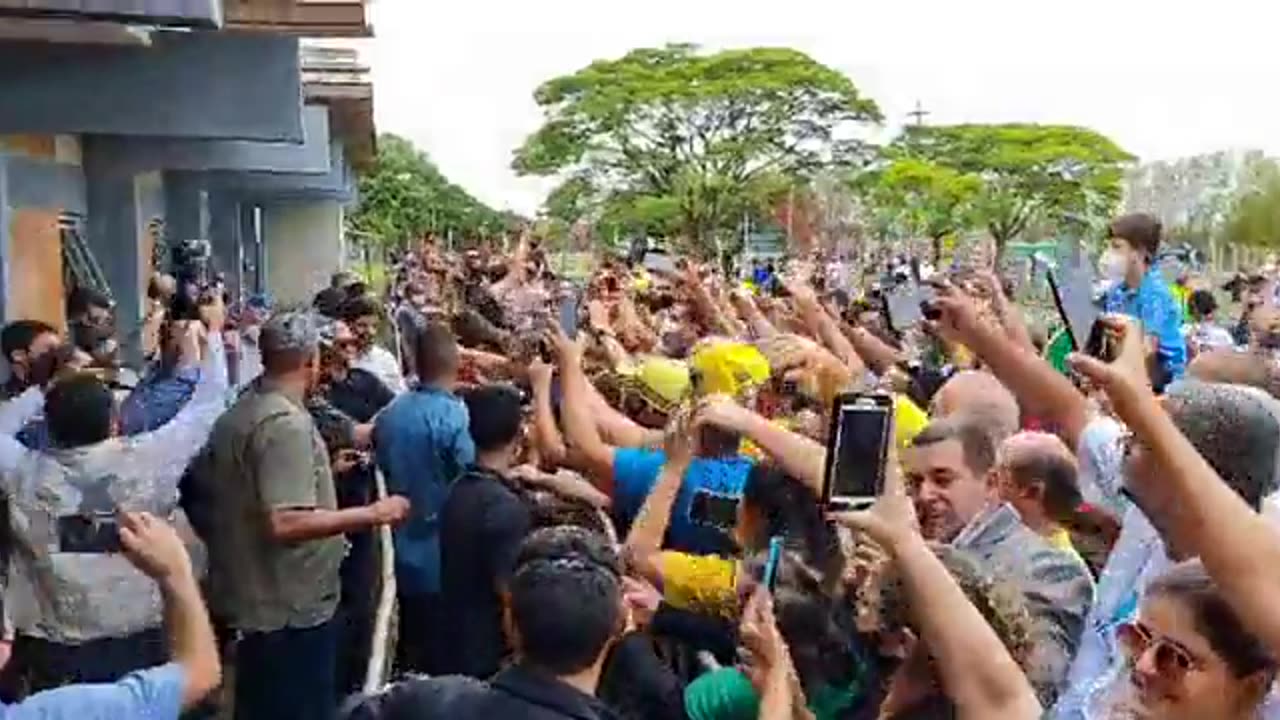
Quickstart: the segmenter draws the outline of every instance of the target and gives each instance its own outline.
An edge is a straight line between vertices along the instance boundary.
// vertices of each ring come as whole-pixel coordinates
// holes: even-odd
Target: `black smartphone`
[[[75,515],[58,517],[56,521],[60,552],[67,553],[97,554],[120,553],[123,549],[120,541],[118,520],[114,514],[104,513],[95,513],[90,515]]]
[[[1086,276],[1071,275],[1065,278],[1053,268],[1046,268],[1046,276],[1056,309],[1070,340],[1074,352],[1084,350],[1096,324],[1100,313],[1092,300],[1091,279]]]
[[[738,497],[719,494],[700,489],[694,495],[691,502],[690,517],[695,524],[714,527],[730,533],[737,524]]]
[[[1115,336],[1100,319],[1095,320],[1090,329],[1087,341],[1084,348],[1084,353],[1109,363],[1115,361],[1118,349]]]
[[[921,284],[918,291],[920,314],[925,320],[934,321],[941,319],[942,313],[936,302],[936,287],[931,284]]]
[[[847,393],[837,397],[832,410],[828,440],[822,497],[824,504],[835,509],[860,509],[869,506],[883,490],[885,482],[893,407],[892,397],[882,394]]]
[[[899,285],[885,295],[885,317],[891,329],[900,334],[925,319],[936,320],[941,316],[933,304],[935,296],[935,289],[932,285],[907,282]]]

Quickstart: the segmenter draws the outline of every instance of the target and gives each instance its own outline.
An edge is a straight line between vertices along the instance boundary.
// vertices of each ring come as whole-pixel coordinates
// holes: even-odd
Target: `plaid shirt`
[[[1027,674],[1044,706],[1049,707],[1060,692],[1073,656],[1079,644],[1082,629],[1094,597],[1093,581],[1085,564],[1073,553],[1055,548],[1045,539],[1026,526],[1013,508],[1005,503],[989,507],[966,526],[951,544],[978,557],[993,575],[1013,580],[1023,592],[1037,626],[1032,634],[1033,650]]]

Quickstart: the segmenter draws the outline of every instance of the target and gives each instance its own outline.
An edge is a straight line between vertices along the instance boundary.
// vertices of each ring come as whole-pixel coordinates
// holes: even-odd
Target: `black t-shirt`
[[[471,466],[455,481],[441,512],[440,538],[443,615],[447,620],[445,629],[446,644],[451,650],[443,672],[485,678],[496,672],[508,651],[502,628],[502,605],[497,589],[509,579],[521,543],[532,528],[531,513],[521,498],[493,471]]]
[[[361,698],[339,713],[342,720],[566,720],[616,720],[616,716],[599,700],[537,670],[517,665],[500,672],[487,683],[466,677],[452,676],[412,679],[392,686],[377,695]]]
[[[671,669],[656,653],[652,638],[646,634],[633,632],[623,637],[612,649],[604,665],[596,695],[621,720],[685,720],[683,684]]]
[[[376,414],[393,400],[395,395],[376,375],[359,368],[350,368],[344,380],[331,383],[326,398],[338,409],[348,415],[358,423],[369,423]]]

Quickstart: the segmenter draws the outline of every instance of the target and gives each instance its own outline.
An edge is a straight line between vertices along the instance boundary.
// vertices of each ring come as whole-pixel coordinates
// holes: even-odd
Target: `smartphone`
[[[1092,325],[1084,349],[1084,353],[1109,363],[1116,359],[1117,349],[1116,339],[1099,318]]]
[[[1092,299],[1092,279],[1086,275],[1074,274],[1065,277],[1053,268],[1046,268],[1046,276],[1056,309],[1071,342],[1073,351],[1084,350],[1096,324],[1100,313]]]
[[[88,515],[76,515],[57,517],[56,524],[60,552],[67,553],[98,554],[119,553],[123,550],[120,539],[118,521],[113,513],[95,513]]]
[[[899,285],[885,295],[885,304],[886,318],[894,331],[903,332],[926,319],[936,319],[941,316],[932,305],[935,295],[935,291],[932,285],[922,285],[909,282]]]
[[[665,253],[651,251],[645,254],[643,261],[643,265],[644,269],[650,272],[670,274],[674,274],[677,270],[675,261]]]
[[[737,524],[738,497],[719,494],[704,490],[698,490],[691,499],[690,518],[695,524],[713,527],[730,533]]]
[[[919,286],[917,294],[919,301],[920,313],[923,319],[931,321],[936,321],[942,318],[942,310],[937,306],[936,299],[936,287],[931,284],[924,284]]]
[[[869,506],[883,490],[886,475],[885,470],[888,457],[893,400],[889,395],[879,394],[848,393],[837,396],[831,415],[822,496],[824,504],[834,509],[861,509]]]
[[[776,587],[777,574],[782,554],[783,544],[783,540],[781,536],[773,536],[770,540],[767,559],[762,578],[762,582],[772,595]]]
[[[576,294],[571,294],[561,299],[558,311],[558,318],[561,329],[570,339],[575,339],[579,324],[579,307],[580,303]]]

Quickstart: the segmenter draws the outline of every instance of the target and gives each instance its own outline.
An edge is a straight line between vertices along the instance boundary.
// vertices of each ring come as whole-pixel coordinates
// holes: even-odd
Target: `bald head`
[[[1047,519],[1057,523],[1069,522],[1082,500],[1077,480],[1078,469],[1075,456],[1060,438],[1055,435],[1041,432],[1019,432],[1006,439],[997,449],[997,466],[1002,472],[998,488],[1002,499],[1013,504],[1023,516],[1038,526],[1043,524],[1036,520]]]
[[[998,458],[1002,462],[1018,465],[1026,458],[1039,457],[1055,458],[1075,465],[1076,457],[1058,436],[1050,433],[1035,431],[1023,431],[1010,436],[998,448]]]
[[[1020,409],[1011,392],[989,373],[980,371],[962,371],[952,376],[938,391],[933,398],[931,412],[934,417],[943,418],[959,415],[969,416],[979,421],[992,435],[994,441],[999,443],[1017,431],[1020,426]]]

